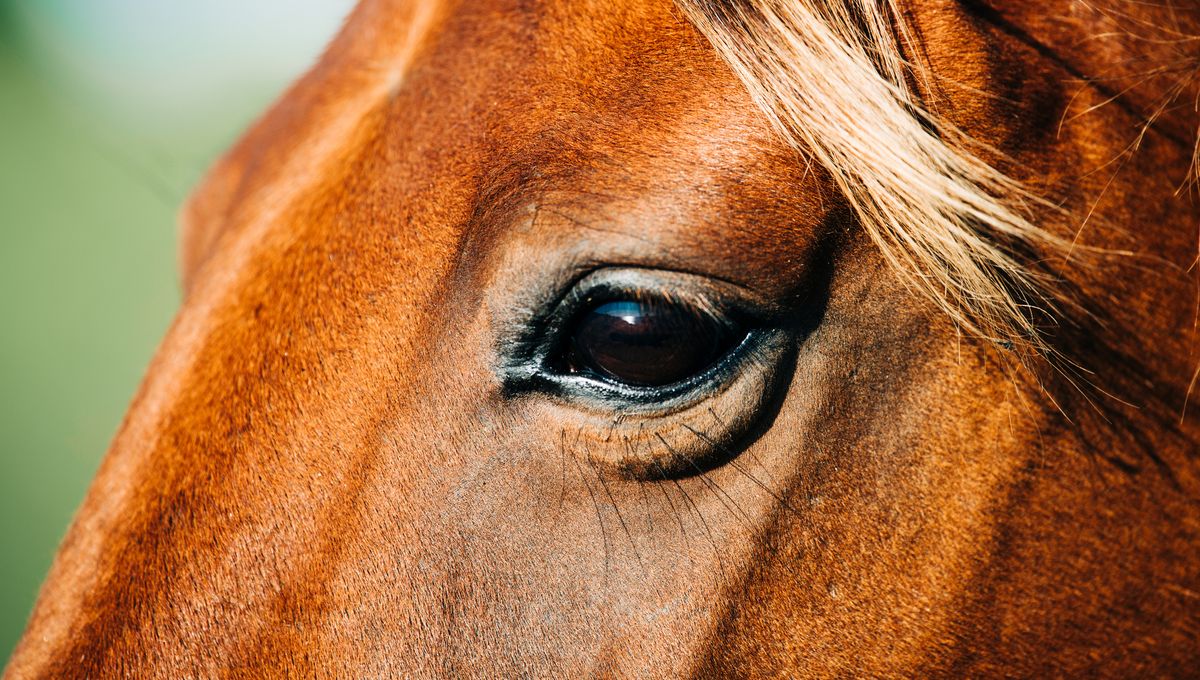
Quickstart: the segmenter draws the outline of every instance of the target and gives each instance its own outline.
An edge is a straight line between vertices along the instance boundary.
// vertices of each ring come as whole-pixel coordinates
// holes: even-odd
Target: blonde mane
[[[1023,263],[1018,254],[1059,250],[1069,245],[1032,222],[1032,207],[1055,209],[982,158],[986,149],[922,105],[908,83],[924,75],[904,58],[900,46],[909,41],[893,0],[677,0],[679,6],[731,67],[768,118],[789,143],[829,172],[861,225],[902,280],[948,314],[962,330],[1004,345],[1039,352],[1047,350],[1037,320],[1054,311],[1052,283]]]

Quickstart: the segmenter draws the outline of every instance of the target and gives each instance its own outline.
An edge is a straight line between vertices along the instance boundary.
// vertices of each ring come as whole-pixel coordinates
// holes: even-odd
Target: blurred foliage
[[[169,320],[177,299],[173,270],[173,207],[103,151],[96,141],[64,118],[12,49],[0,53],[0,200],[3,233],[0,237],[0,501],[0,657],[6,658],[20,633],[56,547],[121,416],[155,344]]]

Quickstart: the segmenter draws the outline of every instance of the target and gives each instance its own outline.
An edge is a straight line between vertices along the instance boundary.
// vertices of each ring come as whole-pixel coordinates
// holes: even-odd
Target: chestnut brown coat
[[[1001,244],[1057,303],[1029,313],[1041,336],[1026,349],[962,325],[974,316],[912,283],[939,274],[887,258],[831,167],[797,143],[717,39],[745,40],[734,20],[788,0],[364,0],[320,61],[215,167],[182,212],[183,303],[60,551],[5,678],[414,677],[978,677],[1187,677],[1200,668],[1200,419],[1187,398],[1197,366],[1197,205],[1188,181],[1196,137],[1200,10],[1193,2],[909,0],[896,4],[909,86],[941,124],[977,141],[979,157],[1031,191],[1030,221],[1075,249],[1065,252],[1019,241]],[[549,360],[578,305],[602,288],[740,309],[755,345],[681,388],[618,388]],[[864,132],[890,121],[857,120]]]

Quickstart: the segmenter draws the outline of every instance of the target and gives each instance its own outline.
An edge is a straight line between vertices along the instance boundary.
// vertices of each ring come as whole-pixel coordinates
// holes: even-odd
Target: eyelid
[[[581,279],[557,301],[552,311],[544,319],[540,341],[553,349],[560,344],[576,320],[589,309],[609,301],[628,299],[643,301],[660,300],[682,306],[699,317],[719,321],[723,325],[734,326],[743,321],[748,322],[752,315],[742,311],[734,296],[727,292],[723,295],[712,286],[709,290],[698,290],[699,286],[682,285],[685,277],[691,279],[700,277],[672,272],[654,273],[636,270],[601,270]],[[678,285],[674,288],[662,284],[673,281]]]
[[[738,314],[735,307],[731,307],[726,301],[714,299],[712,295],[677,294],[672,291],[642,288],[606,287],[602,292],[590,291],[573,301],[569,296],[560,303],[571,307],[555,317],[563,320],[563,324],[551,331],[561,336],[569,331],[581,316],[594,309],[612,302],[630,301],[648,305],[661,304],[679,307],[684,312],[697,318],[716,322],[727,328],[734,328],[740,325],[742,315]]]
[[[740,285],[702,275],[669,270],[654,270],[632,267],[628,268],[609,268],[594,270],[576,280],[554,303],[555,315],[574,304],[577,310],[582,304],[606,298],[664,299],[672,303],[689,307],[697,312],[718,318],[734,315],[765,320],[775,317],[782,312],[777,305]]]
[[[624,410],[671,410],[686,401],[692,401],[703,388],[722,389],[721,380],[735,369],[738,362],[751,357],[762,347],[775,341],[775,334],[770,329],[780,312],[778,307],[750,291],[731,283],[685,272],[631,268],[596,269],[577,279],[564,292],[520,324],[515,338],[502,345],[502,390],[509,396],[531,391],[564,395],[568,392],[585,401],[609,402],[609,408],[620,402]],[[689,379],[668,386],[648,388],[608,384],[582,377],[556,374],[551,364],[552,355],[558,348],[573,319],[596,300],[620,296],[626,298],[637,295],[666,295],[733,323],[744,324],[747,332],[741,341],[708,369]]]
[[[673,301],[671,296],[658,291],[640,291],[631,295],[619,295],[612,298],[588,298],[565,325],[556,330],[548,368],[560,374],[587,376],[605,382],[646,387],[661,388],[704,373],[737,346],[746,334],[746,329],[721,310],[687,301]],[[646,344],[646,338],[658,338]]]

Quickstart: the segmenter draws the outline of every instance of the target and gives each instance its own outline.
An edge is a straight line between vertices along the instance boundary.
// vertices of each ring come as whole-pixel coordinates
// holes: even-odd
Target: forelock
[[[963,331],[1009,346],[1040,353],[1048,351],[1042,324],[1053,317],[1057,303],[1052,280],[1028,267],[1028,254],[1067,249],[1069,245],[1033,222],[1035,213],[1056,208],[983,159],[991,152],[924,106],[908,83],[928,76],[905,60],[900,46],[909,38],[893,0],[676,0],[681,9],[726,61],[783,139],[828,170],[861,226],[902,281],[944,311]]]

